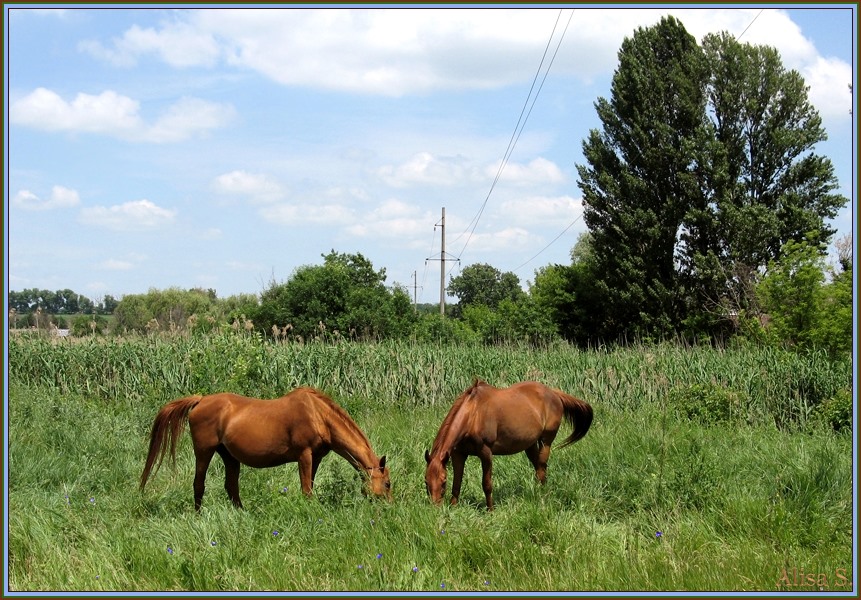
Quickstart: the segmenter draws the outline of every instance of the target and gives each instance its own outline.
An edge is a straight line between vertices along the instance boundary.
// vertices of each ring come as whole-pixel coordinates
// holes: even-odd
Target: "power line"
[[[576,218],[559,234],[550,242],[536,254],[513,270],[514,273],[531,262],[545,251],[568,231],[582,216],[582,214]],[[742,32],[735,38],[737,42],[750,28],[763,12],[765,9],[761,9]]]
[[[741,37],[742,37],[759,17],[765,9],[761,9],[746,28],[742,31],[742,33],[735,38],[737,42]]]
[[[533,98],[532,93],[538,80],[549,49],[563,11],[560,10],[544,51],[542,58],[538,67],[530,89],[511,137],[508,146],[489,190],[478,212],[467,227],[469,234],[458,256],[462,256],[473,235],[490,197],[516,145],[541,91],[572,19],[574,11],[572,11],[559,40],[539,86]],[[464,234],[460,234],[454,241],[460,238]],[[532,96],[532,104],[528,103]]]
[[[550,242],[536,254],[526,261],[511,271],[516,272],[520,269],[528,264],[549,248],[552,245],[568,231],[582,217],[582,213],[579,215],[559,234]]]

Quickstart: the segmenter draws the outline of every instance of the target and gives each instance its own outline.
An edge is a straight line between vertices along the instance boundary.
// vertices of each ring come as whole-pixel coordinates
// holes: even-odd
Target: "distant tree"
[[[521,288],[519,278],[512,272],[503,273],[489,264],[482,263],[470,265],[464,268],[459,276],[452,278],[447,289],[449,293],[457,297],[459,301],[457,308],[453,310],[454,316],[459,316],[466,306],[479,305],[494,309],[505,299],[517,301],[523,298],[525,294]]]
[[[584,347],[602,343],[611,334],[606,325],[613,322],[612,316],[606,312],[606,304],[596,283],[599,278],[595,271],[596,267],[591,240],[591,236],[588,232],[581,235],[571,252],[572,261],[570,265],[548,265],[537,270],[529,292],[537,307],[550,318],[559,334],[565,339]]]
[[[405,334],[414,315],[408,296],[403,289],[396,288],[391,292],[385,285],[385,269],[375,270],[371,262],[361,254],[343,254],[333,251],[323,256],[324,263],[320,265],[308,265],[296,269],[288,281],[281,283],[274,282],[261,295],[260,305],[255,314],[255,324],[269,335],[275,327],[288,328],[294,336],[300,336],[304,339],[324,338],[329,339],[333,336],[361,339],[376,339]]]

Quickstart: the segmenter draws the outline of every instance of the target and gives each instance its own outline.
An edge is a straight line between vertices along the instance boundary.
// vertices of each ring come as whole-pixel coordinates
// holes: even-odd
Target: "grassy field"
[[[817,420],[818,408],[851,386],[851,363],[756,348],[725,350],[664,346],[585,352],[563,346],[541,349],[445,347],[407,344],[271,345],[251,337],[215,336],[208,338],[148,338],[51,342],[39,338],[10,340],[8,538],[9,591],[421,591],[438,593],[520,591],[813,591],[850,592],[853,580],[852,439]],[[222,464],[212,461],[201,515],[192,508],[193,457],[188,433],[182,437],[175,470],[166,462],[142,494],[136,489],[146,453],[148,432],[158,407],[177,396],[226,390],[271,398],[302,384],[319,386],[347,409],[391,467],[394,499],[391,504],[362,497],[358,475],[339,456],[327,456],[318,474],[314,499],[302,497],[295,463],[271,469],[243,469],[240,484],[245,511],[234,510],[224,493]],[[595,408],[595,422],[583,441],[551,454],[547,486],[538,486],[525,456],[497,457],[494,463],[494,512],[485,511],[478,460],[469,460],[459,506],[432,507],[424,493],[424,453],[451,403],[477,376],[499,386],[534,378],[586,399]],[[701,398],[708,412],[688,410]]]

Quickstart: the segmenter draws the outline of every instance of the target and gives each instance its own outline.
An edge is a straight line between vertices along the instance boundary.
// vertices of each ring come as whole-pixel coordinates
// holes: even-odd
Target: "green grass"
[[[780,389],[800,379],[827,389],[850,377],[839,365],[821,363],[819,370],[779,357],[795,368],[762,369],[768,358],[751,351],[648,349],[587,353],[561,348],[536,350],[376,346],[309,347],[267,346],[245,341],[136,340],[121,342],[16,346],[10,352],[8,536],[10,591],[365,591],[510,591],[775,590],[787,569],[827,576],[830,591],[848,591],[838,572],[852,582],[852,437],[801,421],[805,412],[759,391]],[[309,383],[323,387],[350,412],[391,467],[394,499],[391,504],[362,497],[358,475],[340,458],[331,454],[321,465],[312,500],[301,495],[296,464],[269,469],[242,468],[240,486],[245,510],[234,510],[223,489],[223,467],[213,460],[200,515],[192,507],[193,456],[187,432],[180,441],[176,469],[166,462],[141,494],[137,488],[154,413],[168,399],[203,389],[190,382],[212,375],[211,389],[230,389],[228,378],[242,372],[241,391],[265,397],[289,385]],[[478,460],[468,460],[460,506],[431,506],[424,491],[424,453],[454,397],[477,375],[501,384],[530,375],[582,396],[595,407],[595,422],[584,440],[551,454],[546,487],[537,485],[524,455],[496,457],[493,474],[495,511],[485,511]],[[717,382],[747,394],[747,415],[727,423],[687,419],[662,398],[660,389]],[[252,375],[236,366],[238,357],[253,365],[255,355],[264,357]],[[77,372],[87,360],[97,360],[103,368]],[[783,590],[812,592],[818,585]],[[781,423],[768,408],[789,416]]]

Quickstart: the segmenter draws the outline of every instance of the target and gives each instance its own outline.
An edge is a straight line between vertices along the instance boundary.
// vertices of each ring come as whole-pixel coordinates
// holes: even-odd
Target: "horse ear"
[[[381,457],[379,465],[380,469],[382,469],[385,467],[386,461],[386,457],[385,455]]]
[[[430,455],[427,449],[425,451],[425,459],[427,463],[430,463],[431,457],[430,459]]]

